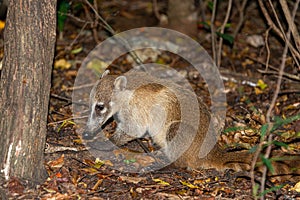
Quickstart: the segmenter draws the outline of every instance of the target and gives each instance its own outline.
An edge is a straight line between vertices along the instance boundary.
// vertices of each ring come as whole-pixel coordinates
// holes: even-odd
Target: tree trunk
[[[197,20],[198,18],[197,11],[194,5],[194,0],[169,0],[168,3],[168,12],[169,28],[171,28],[178,31],[186,34],[190,36],[197,36]]]
[[[51,78],[51,72],[53,60],[56,35],[56,1],[48,0],[10,0],[9,2],[6,25],[4,34],[4,64],[1,76],[0,85],[0,167],[1,175],[8,179],[11,177],[15,177],[28,180],[32,183],[38,183],[43,182],[47,175],[44,166],[44,156],[43,156],[46,133],[46,127]]]

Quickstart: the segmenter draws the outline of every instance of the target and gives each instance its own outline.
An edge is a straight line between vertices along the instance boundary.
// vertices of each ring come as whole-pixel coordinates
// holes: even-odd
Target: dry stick
[[[159,12],[158,7],[157,0],[153,0],[152,2],[153,12],[156,18],[160,21],[161,20],[161,16]]]
[[[145,71],[147,71],[143,64],[143,63],[139,57],[138,57],[134,51],[131,51],[131,48],[127,41],[122,38],[123,37],[118,37],[119,40],[117,42],[119,41],[128,51],[128,52],[133,59],[136,63],[137,64],[141,66]],[[104,25],[104,27],[110,34],[115,35],[116,33],[112,27],[103,19],[97,11],[90,3],[88,0],[84,0],[87,5],[92,9],[96,16]],[[115,37],[114,39],[116,39]]]
[[[92,83],[88,84],[82,85],[75,87],[69,87],[61,90],[64,91],[69,91],[82,89],[89,88],[93,87],[95,84],[96,83]]]
[[[299,53],[292,45],[289,39],[288,40],[285,34],[285,32],[282,26],[278,16],[274,7],[271,0],[269,0],[269,3],[271,7],[274,14],[276,20],[280,29],[283,34],[285,41],[288,45],[290,48],[290,46],[294,48],[297,52],[299,55]],[[299,68],[300,66],[298,60],[296,58],[292,52],[292,54],[293,58],[296,63]],[[293,23],[294,23],[293,20],[292,22],[288,22],[288,24]],[[286,18],[286,20],[290,20],[288,19]],[[290,25],[289,28],[291,29]]]
[[[225,18],[220,30],[220,33],[223,34],[227,23],[229,18],[232,6],[232,0],[229,0],[228,5],[228,6]],[[217,62],[217,66],[220,67],[222,55],[222,49],[223,39],[224,38],[220,37],[218,49]]]
[[[283,78],[284,77],[289,80],[300,81],[300,77],[299,77],[296,75],[291,74],[287,73],[284,72],[283,74]],[[277,75],[278,73],[277,71],[279,70],[272,71],[268,71],[257,69],[257,71],[263,74],[268,74]]]
[[[215,39],[216,41],[215,34],[215,30],[214,23],[216,14],[217,0],[214,0],[213,4],[213,8],[211,20],[210,22],[211,32],[212,47],[213,57],[214,62],[217,63],[216,50]]]
[[[63,15],[67,15],[65,16],[69,17],[81,23],[93,24],[95,22],[91,21],[87,21],[73,15],[68,13],[67,13]]]
[[[266,66],[266,68],[269,68],[275,71],[267,71],[266,69],[264,70],[257,69],[257,71],[263,74],[278,74],[278,72],[279,70],[273,66],[268,63],[267,64],[268,59],[265,64],[261,61],[255,58],[248,56],[245,57],[248,58],[258,63]],[[300,77],[299,77],[296,75],[290,74],[285,72],[284,71],[283,76],[290,80],[300,81]],[[268,66],[266,65],[268,64]]]
[[[282,7],[282,9],[284,13],[284,15],[286,19],[291,30],[292,35],[294,39],[296,45],[296,49],[297,48],[299,52],[300,50],[300,39],[298,31],[293,20],[292,21],[292,17],[288,7],[287,2],[286,0],[279,0],[280,3]]]
[[[267,53],[267,56],[265,66],[265,68],[266,66],[265,71],[268,71],[269,66],[270,54],[269,42],[268,41],[269,36],[269,32],[271,29],[271,27],[269,27],[266,32],[265,35],[265,41]]]
[[[259,4],[260,7],[264,16],[267,21],[268,24],[282,40],[286,43],[287,43],[290,50],[292,54],[293,58],[299,68],[299,63],[297,59],[300,59],[300,53],[291,45],[290,41],[287,41],[284,34],[280,30],[273,22],[271,18],[266,9],[262,0],[258,0]]]
[[[237,35],[244,22],[244,14],[247,2],[247,0],[243,0],[242,5],[238,8],[239,14],[239,21],[235,30],[234,31],[233,36],[235,39]]]
[[[99,37],[98,36],[97,25],[97,21],[93,21],[95,22],[91,24],[92,31],[94,39],[97,44],[100,43]],[[85,14],[89,21],[92,21],[92,16],[90,14],[89,10],[87,6],[83,5],[84,10]]]

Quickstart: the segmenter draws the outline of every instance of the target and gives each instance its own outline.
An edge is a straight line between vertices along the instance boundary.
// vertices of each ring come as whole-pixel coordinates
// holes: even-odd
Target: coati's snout
[[[91,139],[101,132],[104,127],[106,126],[106,122],[112,117],[112,115],[107,113],[107,107],[101,102],[99,103],[94,103],[91,107],[91,112],[86,125],[85,130],[82,135],[83,139]]]

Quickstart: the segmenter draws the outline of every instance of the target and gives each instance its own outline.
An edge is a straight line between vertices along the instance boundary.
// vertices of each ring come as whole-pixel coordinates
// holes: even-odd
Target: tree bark
[[[0,174],[7,179],[14,177],[28,180],[32,183],[41,183],[46,178],[47,174],[43,164],[44,158],[43,154],[45,142],[48,105],[49,99],[51,80],[51,75],[56,35],[56,1],[48,0],[10,0],[8,8],[6,25],[4,35],[4,66],[1,74],[0,87]]]

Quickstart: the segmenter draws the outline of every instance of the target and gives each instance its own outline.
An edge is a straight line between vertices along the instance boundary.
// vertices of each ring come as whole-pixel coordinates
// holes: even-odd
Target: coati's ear
[[[127,85],[127,78],[124,76],[120,76],[116,78],[114,82],[114,89],[117,91],[121,91],[125,90],[125,89]]]
[[[101,78],[101,79],[110,73],[110,71],[108,70],[106,70],[102,73]]]

